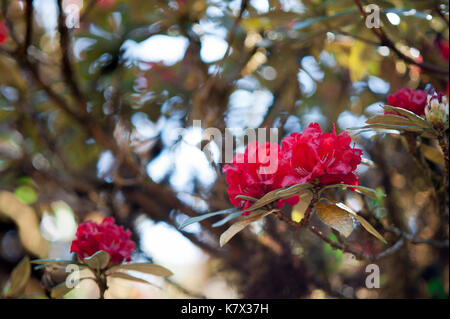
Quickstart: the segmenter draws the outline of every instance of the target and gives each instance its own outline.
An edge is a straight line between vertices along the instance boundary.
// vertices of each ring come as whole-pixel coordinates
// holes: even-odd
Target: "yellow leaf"
[[[294,206],[291,215],[292,220],[296,222],[300,222],[303,218],[306,210],[310,203],[312,198],[312,194],[311,192],[307,192],[307,193],[301,195],[299,203]]]
[[[341,209],[344,210],[349,213],[357,219],[360,223],[363,228],[371,234],[386,244],[387,242],[381,234],[367,221],[361,216],[359,215],[355,212],[349,207],[342,203],[335,202],[335,205]]]
[[[367,62],[368,60],[365,54],[367,50],[367,45],[360,41],[356,41],[352,47],[350,53],[349,59],[349,63],[350,75],[352,82],[356,82],[362,79],[367,73]]]
[[[16,297],[23,293],[29,280],[31,273],[31,268],[28,256],[25,256],[22,260],[14,269],[11,274],[9,281],[9,290],[4,294],[8,297]]]
[[[380,240],[384,243],[387,244],[387,242],[384,238],[370,223],[365,220],[362,216],[356,215],[356,217],[364,229]]]
[[[351,215],[346,211],[340,208],[333,204],[327,204],[322,202],[318,202],[315,206],[317,215],[325,224],[338,231],[345,237],[349,236],[353,230],[353,219]]]
[[[442,167],[445,163],[444,157],[442,153],[438,150],[437,149],[424,144],[422,144],[421,147],[423,154],[427,159],[439,165],[442,165]]]

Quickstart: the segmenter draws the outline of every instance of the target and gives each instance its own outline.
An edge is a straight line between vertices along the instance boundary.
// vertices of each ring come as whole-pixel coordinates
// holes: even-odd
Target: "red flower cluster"
[[[72,242],[70,252],[76,252],[79,258],[83,259],[92,255],[100,250],[107,252],[111,257],[110,263],[120,263],[125,260],[130,262],[131,256],[135,248],[135,243],[130,239],[131,235],[131,231],[115,224],[115,220],[111,217],[107,217],[99,224],[88,221],[79,225],[76,234],[76,239]]]
[[[427,93],[422,90],[415,90],[408,88],[404,88],[396,91],[394,95],[393,93],[388,96],[388,105],[405,109],[415,113],[416,115],[423,116],[425,110],[425,106],[427,102]],[[386,112],[385,110],[385,114],[391,114],[391,112]]]
[[[244,154],[236,154],[231,165],[225,165],[223,171],[226,175],[226,179],[228,186],[228,194],[232,204],[244,210],[251,206],[252,201],[236,198],[239,194],[259,198],[270,191],[284,187],[307,182],[323,185],[342,183],[353,185],[358,185],[358,178],[353,172],[361,161],[362,150],[350,147],[351,140],[346,132],[336,135],[334,128],[333,133],[323,133],[318,123],[312,123],[301,133],[293,133],[283,139],[281,150],[278,144],[267,143],[262,146],[255,142],[248,145]],[[284,203],[295,205],[299,200],[298,195],[287,199],[281,200],[277,203],[280,209]],[[275,164],[275,170],[267,169]]]
[[[278,144],[268,142],[261,146],[257,142],[249,143],[244,154],[236,154],[231,165],[225,165],[223,171],[226,175],[226,181],[229,186],[228,191],[229,197],[232,204],[245,210],[251,206],[252,201],[235,198],[239,195],[244,195],[256,198],[260,198],[266,193],[276,189],[281,188],[279,172],[280,152],[280,148]],[[294,206],[299,200],[298,195],[291,198],[279,201],[278,206],[281,207],[286,202]]]
[[[9,33],[9,29],[6,25],[4,21],[0,21],[0,44],[4,43],[5,42],[7,38]]]
[[[281,184],[282,187],[308,182],[316,183],[321,185],[325,185],[341,183],[352,185],[358,185],[358,178],[353,172],[361,162],[362,150],[350,147],[351,139],[346,131],[336,136],[335,126],[332,133],[322,133],[320,126],[316,123],[312,123],[305,129],[303,133],[293,133],[282,140],[282,154],[281,169],[283,177]]]

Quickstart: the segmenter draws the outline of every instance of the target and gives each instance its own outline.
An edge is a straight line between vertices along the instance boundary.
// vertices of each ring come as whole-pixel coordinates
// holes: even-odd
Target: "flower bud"
[[[449,106],[447,98],[444,94],[440,93],[436,93],[432,95],[428,95],[427,99],[427,103],[425,109],[425,116],[426,120],[436,127],[441,126],[448,122],[449,114]]]

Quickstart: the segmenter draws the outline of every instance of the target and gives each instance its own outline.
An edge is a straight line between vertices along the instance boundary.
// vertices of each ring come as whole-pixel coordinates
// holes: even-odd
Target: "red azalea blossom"
[[[9,33],[9,29],[6,25],[4,21],[0,21],[0,44],[4,43],[5,42],[7,38]]]
[[[279,167],[280,153],[280,148],[278,144],[266,142],[263,146],[254,141],[253,143],[248,144],[244,154],[235,154],[232,164],[224,166],[223,171],[226,175],[226,181],[228,185],[228,194],[231,202],[234,206],[242,208],[244,210],[251,206],[252,201],[235,198],[239,195],[244,195],[256,198],[260,198],[265,194],[273,190],[281,188],[280,183]],[[294,206],[299,200],[298,195],[290,198],[278,201],[278,207],[281,208],[285,202]],[[248,215],[248,212],[244,212],[243,215]]]
[[[96,5],[101,8],[108,8],[114,5],[115,5],[116,1],[117,0],[97,0]]]
[[[323,133],[318,123],[312,123],[301,133],[293,133],[282,140],[281,171],[282,178],[281,185],[283,187],[308,182],[317,183],[324,185],[343,183],[351,185],[358,185],[358,178],[353,172],[361,161],[362,150],[350,147],[351,139],[346,131],[336,136],[335,126],[332,133]]]
[[[424,115],[425,107],[427,100],[427,93],[422,90],[415,90],[408,88],[404,88],[396,91],[394,95],[393,93],[388,96],[388,105],[403,108],[410,111],[415,113],[417,115],[422,116]],[[385,114],[393,114],[390,112],[386,112],[385,110]]]
[[[439,47],[441,55],[445,60],[449,60],[449,42],[444,40],[440,40],[439,43]]]
[[[90,221],[82,223],[78,226],[76,234],[76,239],[72,241],[70,252],[76,252],[79,258],[83,259],[92,255],[101,249],[106,252],[111,256],[110,263],[119,263],[131,260],[131,256],[135,248],[135,243],[130,238],[132,234],[130,230],[126,230],[121,226],[116,225],[113,217],[107,217],[99,224]]]

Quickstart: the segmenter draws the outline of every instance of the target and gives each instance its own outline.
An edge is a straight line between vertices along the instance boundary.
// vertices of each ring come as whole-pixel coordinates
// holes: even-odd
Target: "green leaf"
[[[97,270],[98,269],[103,269],[107,267],[110,261],[110,257],[112,257],[106,252],[101,250],[88,257],[84,258],[84,262],[89,268]]]
[[[280,189],[277,189],[267,193],[254,203],[247,209],[243,212],[247,212],[255,210],[265,206],[277,200],[282,199],[288,198],[296,195],[300,195],[310,189],[312,185],[308,183],[299,184]]]
[[[239,195],[235,196],[235,198],[247,200],[249,200],[253,202],[257,201],[258,199],[256,198],[244,195]]]
[[[35,259],[30,262],[31,264],[46,265],[66,265],[73,264],[82,265],[72,260],[67,260],[49,259]]]
[[[32,204],[36,201],[38,197],[36,192],[32,187],[25,185],[16,188],[14,192],[15,196],[24,203],[27,204]]]
[[[355,188],[355,192],[356,191],[365,195],[372,198],[377,199],[379,195],[380,196],[386,197],[386,195],[374,189],[368,187],[351,185],[345,184],[331,184],[333,185],[328,185],[322,188],[320,192],[321,194],[325,189],[332,188],[336,188],[336,187],[344,189],[351,188]]]
[[[344,237],[348,237],[352,232],[354,227],[353,220],[350,214],[346,211],[333,204],[327,204],[322,202],[318,202],[315,206],[316,210],[316,214],[322,222],[341,233]]]
[[[430,129],[434,131],[433,127],[429,122],[425,120],[421,117],[410,111],[405,109],[387,105],[384,105],[383,108],[385,111],[397,113],[397,114],[402,115],[409,119],[416,125],[422,127],[426,129]]]
[[[236,212],[236,208],[229,208],[231,209],[227,209],[210,213],[205,214],[198,216],[190,218],[189,218],[178,227],[180,230],[186,227],[187,226],[197,222],[199,222],[213,216],[220,215],[230,214]]]
[[[336,13],[337,14],[331,15],[324,15],[322,16],[305,19],[294,25],[293,29],[298,31],[313,25],[314,24],[324,21],[344,16],[349,15],[357,14],[357,10],[348,10]]]
[[[412,125],[404,125],[384,124],[370,124],[365,126],[357,128],[348,128],[351,130],[364,130],[368,129],[377,130],[390,130],[407,131],[419,133],[424,133],[424,128]]]
[[[287,187],[282,189],[277,192],[277,196],[280,196],[280,199],[290,198],[290,197],[304,193],[312,188],[312,185],[309,183],[305,183],[301,184],[298,184]]]
[[[22,260],[13,270],[9,279],[9,286],[5,294],[6,297],[16,297],[23,293],[29,280],[31,273],[31,268],[29,258],[27,255]]]
[[[113,271],[122,270],[129,270],[136,271],[162,277],[169,277],[173,275],[171,271],[164,267],[155,264],[149,263],[131,263],[129,264],[122,264],[111,267],[107,272],[109,274],[115,272]]]
[[[237,212],[231,214],[227,216],[223,219],[213,224],[212,227],[219,227],[225,224],[229,221],[233,219],[242,215],[242,213],[241,211],[237,211]]]
[[[243,220],[237,222],[229,227],[225,232],[221,234],[219,241],[220,245],[220,247],[222,247],[227,243],[238,233],[244,229],[253,222],[259,220],[275,211],[276,210],[272,210],[268,212],[262,212],[255,215],[249,217]]]
[[[396,115],[390,114],[387,114],[383,115],[378,115],[368,119],[366,122],[368,124],[379,124],[398,125],[403,125],[408,126],[414,124],[412,121],[407,118]]]

